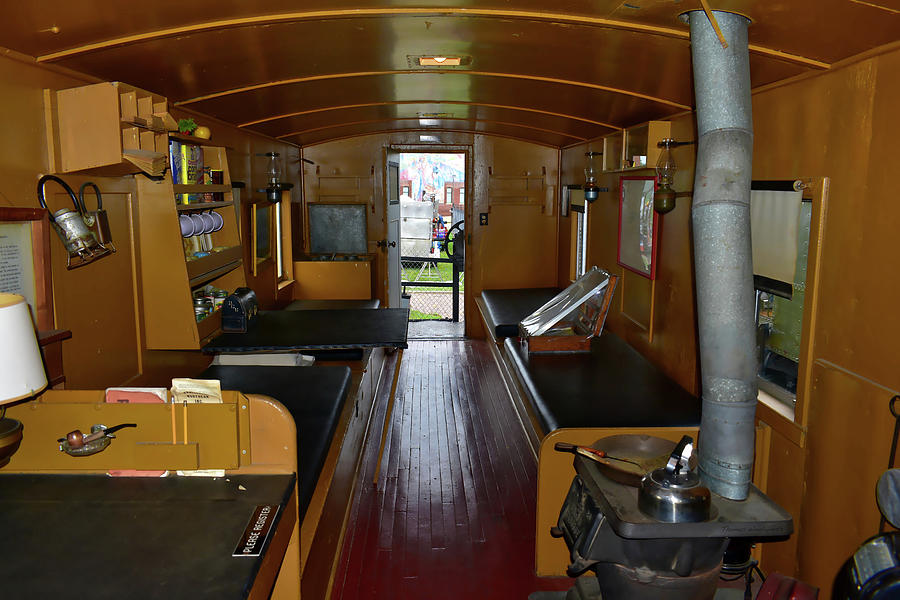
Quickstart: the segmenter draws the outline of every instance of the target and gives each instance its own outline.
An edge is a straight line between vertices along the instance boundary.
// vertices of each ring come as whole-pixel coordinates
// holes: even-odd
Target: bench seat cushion
[[[504,349],[546,434],[560,428],[577,427],[691,427],[700,425],[701,400],[678,385],[642,355],[611,332],[605,331],[592,341],[592,351],[588,354],[546,354],[529,356],[516,339],[505,339]]]
[[[497,339],[512,337],[517,337],[519,333],[518,328],[519,322],[562,291],[558,288],[522,288],[520,289],[487,289],[482,291],[481,295],[487,314],[485,315],[488,321],[494,328],[494,332]]]
[[[367,300],[296,300],[287,305],[283,310],[317,310],[340,309],[376,309],[380,307],[380,299],[369,299]]]
[[[290,367],[284,366],[230,366],[218,365],[209,367],[199,377],[205,379],[219,379],[223,389],[270,396],[285,406],[294,419],[297,430],[299,519],[302,520],[315,488],[350,388],[351,374],[349,367],[341,366]]]
[[[380,309],[380,299],[356,300],[308,300],[294,300],[283,309],[292,311],[301,310],[355,309]],[[362,359],[364,352],[360,349],[332,349],[328,350],[317,350],[305,351],[304,353],[315,358],[320,361],[356,361]]]

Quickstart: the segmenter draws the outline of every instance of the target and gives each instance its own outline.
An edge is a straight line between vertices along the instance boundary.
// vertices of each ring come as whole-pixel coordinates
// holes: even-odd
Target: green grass
[[[439,314],[433,313],[423,313],[419,311],[415,310],[410,310],[409,320],[440,320],[446,318]]]
[[[429,276],[427,266],[420,281],[427,281],[452,282],[453,270],[453,265],[450,263],[438,263],[430,267],[430,274]],[[401,277],[402,281],[413,281],[421,269],[420,265],[416,264],[415,266],[407,267],[402,268]],[[418,286],[406,286],[406,291],[437,291],[443,289],[452,289],[450,288],[433,288]],[[460,290],[464,290],[464,279],[460,280]],[[447,258],[447,254],[441,251],[441,258]]]

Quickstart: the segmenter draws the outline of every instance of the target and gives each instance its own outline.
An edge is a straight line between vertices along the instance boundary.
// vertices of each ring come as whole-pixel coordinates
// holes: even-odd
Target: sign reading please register
[[[260,556],[273,527],[280,507],[276,505],[257,505],[233,553],[233,557],[245,556],[252,557]]]

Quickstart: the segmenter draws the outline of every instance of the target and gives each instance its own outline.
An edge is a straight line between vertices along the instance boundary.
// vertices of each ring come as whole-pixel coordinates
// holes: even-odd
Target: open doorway
[[[398,182],[400,195],[399,242],[400,278],[402,304],[410,307],[409,338],[464,338],[464,250],[466,174],[465,154],[457,152],[401,152],[398,156]]]

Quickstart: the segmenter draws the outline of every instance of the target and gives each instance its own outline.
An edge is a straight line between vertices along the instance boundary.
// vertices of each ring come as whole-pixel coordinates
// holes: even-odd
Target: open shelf
[[[221,327],[221,309],[217,309],[205,318],[197,322],[197,328],[200,345],[218,333]]]
[[[105,176],[117,176],[145,172],[153,176],[162,176],[168,145],[168,129],[176,127],[176,123],[168,111],[166,98],[120,82],[105,82],[54,91],[45,89],[45,96],[48,132],[53,141],[50,159],[50,172],[85,172]],[[134,163],[125,158],[128,151],[136,151],[140,159]]]
[[[174,185],[170,169],[160,181],[136,177],[137,194],[139,254],[141,263],[141,292],[143,299],[143,316],[147,348],[154,350],[198,350],[221,330],[221,316],[218,310],[200,321],[196,320],[193,294],[204,285],[231,292],[247,283],[243,267],[243,252],[235,211],[225,149],[217,146],[202,146],[204,166],[223,171],[223,184]],[[217,247],[222,249],[199,258],[192,258],[197,249],[199,236],[182,238],[179,222],[181,215],[216,210],[223,222],[220,230],[203,236],[202,247]],[[180,194],[218,193],[223,201],[175,204]]]
[[[242,248],[238,246],[233,246],[218,252],[212,252],[207,256],[186,261],[189,284],[191,288],[201,285],[229,272],[242,264]]]
[[[186,204],[176,205],[176,210],[180,213],[184,212],[205,211],[218,208],[233,206],[233,201],[219,201],[217,202],[203,202]]]
[[[604,145],[603,168],[604,172],[624,172],[655,168],[661,149],[657,146],[658,142],[670,136],[671,126],[670,122],[664,121],[651,121],[604,137]]]
[[[173,184],[174,193],[179,194],[186,194],[213,193],[218,192],[220,193],[231,192],[233,186],[222,184]]]

